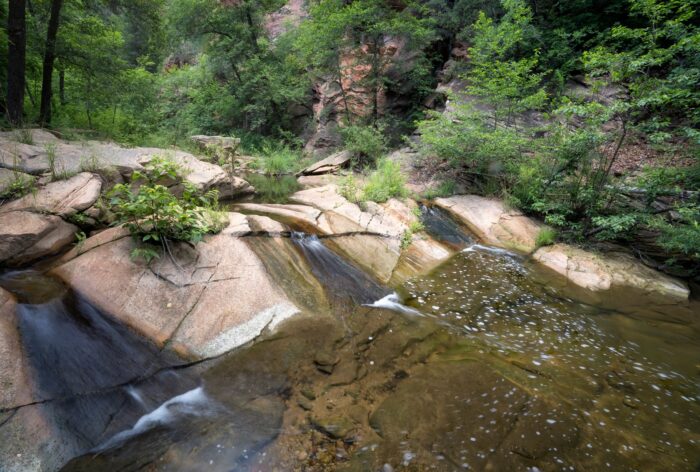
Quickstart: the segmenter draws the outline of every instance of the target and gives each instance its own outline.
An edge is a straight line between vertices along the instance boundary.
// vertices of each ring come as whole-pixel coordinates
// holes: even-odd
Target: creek
[[[583,470],[600,471],[697,470],[700,462],[700,307],[695,300],[685,305],[668,305],[638,293],[617,293],[585,303],[550,274],[513,253],[476,244],[454,222],[433,208],[422,208],[424,225],[434,238],[459,250],[454,256],[427,275],[412,277],[398,287],[384,287],[311,235],[292,233],[294,244],[328,294],[330,311],[295,316],[250,344],[212,360],[188,364],[145,341],[54,280],[34,271],[7,272],[0,279],[0,285],[19,298],[17,312],[22,343],[43,403],[61,433],[69,459],[62,471],[200,470],[221,471],[320,471]]]

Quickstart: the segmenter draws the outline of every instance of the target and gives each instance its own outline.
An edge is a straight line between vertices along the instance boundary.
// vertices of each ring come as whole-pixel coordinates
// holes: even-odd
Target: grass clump
[[[32,176],[27,175],[19,172],[14,172],[13,178],[9,184],[0,194],[0,199],[13,199],[20,198],[36,190],[36,179]]]
[[[553,228],[545,227],[540,230],[536,238],[536,246],[539,247],[547,246],[551,245],[555,243],[557,238],[557,232]]]
[[[34,141],[33,132],[31,128],[22,127],[15,130],[16,140],[21,143],[29,145],[34,145]]]
[[[132,252],[132,258],[142,257],[148,262],[165,251],[170,254],[169,243],[173,241],[182,241],[194,244],[202,240],[205,234],[218,232],[226,225],[225,215],[218,211],[218,193],[215,189],[202,194],[191,183],[183,181],[180,165],[161,157],[155,157],[145,164],[145,172],[133,172],[130,184],[118,184],[109,193],[111,208],[118,224],[125,225],[139,245]],[[174,182],[183,188],[182,195],[178,196],[171,192],[169,188],[159,183],[165,181]]]
[[[406,182],[405,178],[401,172],[400,165],[387,159],[383,159],[378,162],[376,170],[370,175],[367,183],[362,192],[363,200],[381,203],[395,197],[402,198],[408,196],[408,191],[405,186]]]
[[[299,152],[287,146],[273,146],[265,145],[262,150],[262,154],[257,160],[257,167],[266,174],[271,175],[291,174],[296,172],[299,168],[301,157]]]

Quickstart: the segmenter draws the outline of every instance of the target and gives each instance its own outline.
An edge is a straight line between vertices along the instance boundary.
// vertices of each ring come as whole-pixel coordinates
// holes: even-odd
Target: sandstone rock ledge
[[[339,194],[337,186],[331,184],[300,191],[289,197],[293,204],[241,204],[237,206],[242,211],[274,217],[296,228],[315,234],[329,236],[327,244],[355,263],[382,283],[399,283],[410,275],[428,271],[449,258],[455,252],[424,234],[416,235],[409,240],[411,224],[419,219],[415,214],[416,203],[410,200],[391,199],[384,203],[365,202],[362,206],[349,201]]]
[[[285,277],[298,286],[302,284],[288,273],[276,277],[267,268],[265,262],[251,247],[252,238],[240,237],[251,231],[247,216],[230,212],[230,224],[223,232],[208,237],[194,248],[185,244],[172,244],[173,257],[163,256],[149,264],[129,257],[134,242],[122,228],[109,229],[87,240],[82,247],[73,249],[62,258],[61,263],[52,272],[96,306],[162,347],[166,347],[187,358],[199,359],[217,356],[254,339],[264,330],[301,311],[290,287],[281,288],[280,279]],[[277,258],[286,253],[293,259],[295,253],[288,238],[277,249]],[[318,292],[318,300],[323,300],[322,288],[305,278],[302,285]],[[310,273],[310,269],[302,267],[299,272]]]
[[[562,275],[574,284],[591,291],[605,291],[617,288],[641,290],[648,293],[653,293],[668,298],[678,300],[687,300],[689,296],[689,289],[685,283],[646,266],[630,255],[614,253],[598,254],[565,244],[558,244],[538,249],[533,255],[534,260]]]
[[[538,234],[545,226],[531,219],[518,211],[507,208],[502,201],[473,195],[461,195],[447,198],[437,198],[434,203],[439,207],[447,211],[469,228],[477,237],[487,244],[527,253],[531,253],[537,248],[536,241]]]

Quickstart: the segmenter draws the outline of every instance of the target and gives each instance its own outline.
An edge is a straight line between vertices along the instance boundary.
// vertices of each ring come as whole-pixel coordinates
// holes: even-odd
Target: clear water
[[[188,373],[190,383],[175,384],[153,376],[122,387],[130,409],[116,410],[121,428],[112,427],[62,470],[193,470],[310,471],[536,470],[695,471],[700,463],[700,311],[697,302],[676,306],[635,293],[617,293],[586,305],[555,278],[508,252],[470,245],[427,276],[412,278],[400,287],[382,288],[326,248],[320,240],[298,237],[298,248],[335,302],[287,322],[275,333]],[[144,395],[161,385],[170,385],[168,396]]]
[[[121,448],[77,459],[65,470],[98,470],[90,467],[121,463],[146,447],[157,452],[156,470],[261,470],[695,470],[700,459],[699,363],[697,306],[647,306],[626,314],[576,302],[560,290],[541,283],[547,277],[507,252],[471,246],[427,276],[410,280],[381,308],[364,306],[356,301],[355,268],[334,263],[334,270],[316,272],[337,297],[347,301],[334,304],[331,317],[320,313],[290,321],[281,332],[249,348],[233,353],[202,374],[202,387],[212,401],[235,414],[208,420],[206,415],[171,425],[169,440],[153,442],[145,435],[131,437]],[[333,255],[317,240],[302,243],[312,265],[327,267]],[[239,426],[262,434],[241,453],[241,436],[230,431]],[[240,425],[241,406],[253,402],[265,404]]]

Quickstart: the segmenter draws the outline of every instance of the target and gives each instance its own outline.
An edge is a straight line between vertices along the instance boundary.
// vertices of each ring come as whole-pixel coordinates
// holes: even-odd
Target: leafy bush
[[[218,192],[214,190],[202,195],[193,185],[182,180],[180,166],[164,158],[154,157],[145,166],[146,172],[133,172],[130,184],[118,184],[109,192],[110,204],[119,224],[125,225],[138,243],[159,244],[167,251],[169,241],[185,241],[193,244],[199,242],[206,233],[221,231],[224,223],[222,215],[217,212]],[[143,257],[148,261],[159,254],[154,247],[140,246],[132,253],[132,257]],[[183,189],[181,197],[176,196],[163,183],[180,184]]]
[[[681,219],[680,224],[672,224],[665,220],[658,218],[652,221],[651,225],[661,231],[659,242],[663,248],[671,252],[679,252],[687,256],[696,261],[700,262],[700,205],[696,204],[690,204],[677,209]]]
[[[363,190],[363,200],[367,201],[384,202],[393,197],[406,197],[408,192],[405,186],[406,181],[401,172],[400,165],[387,159],[383,159],[378,162],[376,170],[370,175],[367,183]]]
[[[352,125],[341,129],[341,133],[344,147],[352,153],[357,162],[361,165],[373,164],[383,155],[387,147],[386,142],[382,128],[367,126]]]
[[[441,183],[435,188],[431,188],[427,190],[422,193],[421,197],[425,199],[429,199],[442,198],[451,196],[455,194],[457,190],[457,183],[453,180],[448,180]]]

